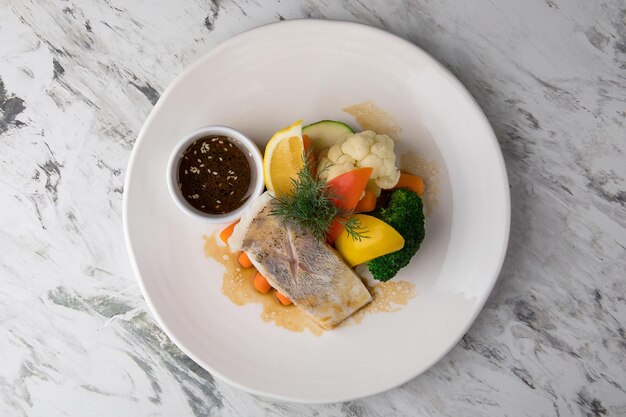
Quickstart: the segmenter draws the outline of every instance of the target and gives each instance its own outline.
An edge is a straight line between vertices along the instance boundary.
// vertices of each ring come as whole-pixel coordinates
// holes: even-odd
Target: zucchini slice
[[[324,148],[327,148],[343,140],[347,137],[353,135],[354,131],[346,124],[342,122],[329,120],[323,120],[306,126],[302,130],[302,134],[308,136],[314,148],[319,151]]]

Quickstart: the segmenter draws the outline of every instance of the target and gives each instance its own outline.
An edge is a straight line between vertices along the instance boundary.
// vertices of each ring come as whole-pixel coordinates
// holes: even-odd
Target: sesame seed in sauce
[[[236,209],[248,198],[246,194],[250,185],[251,173],[249,163],[245,153],[231,143],[231,139],[221,136],[201,138],[188,147],[182,155],[179,166],[179,187],[190,204],[194,207],[207,213],[216,214],[227,213]],[[218,147],[209,145],[215,141],[222,145]],[[196,155],[192,159],[190,155]]]

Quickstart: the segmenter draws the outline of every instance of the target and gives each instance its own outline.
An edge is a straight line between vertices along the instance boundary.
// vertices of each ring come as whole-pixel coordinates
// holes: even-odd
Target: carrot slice
[[[259,272],[257,272],[254,277],[253,280],[253,285],[256,290],[264,294],[265,294],[270,291],[271,287],[272,288],[270,284],[264,276]]]
[[[312,169],[312,173],[315,177],[317,174],[317,167],[315,153],[313,152],[312,145],[310,138],[306,135],[302,135],[303,141],[304,156],[308,155],[308,161]]]
[[[302,135],[303,141],[304,152],[305,154],[308,153],[311,148],[311,142],[310,138],[306,135]]]
[[[248,256],[245,252],[241,252],[240,256],[239,257],[239,262],[243,268],[248,268],[252,267],[252,263],[250,260]]]
[[[274,293],[276,297],[281,303],[282,304],[286,306],[292,304],[291,300],[290,300],[285,296],[279,292],[278,291],[274,291],[276,292]]]
[[[338,197],[332,200],[335,205],[348,211],[353,211],[358,202],[361,195],[365,189],[373,169],[370,167],[364,167],[355,169],[340,175],[328,181],[327,186]],[[327,233],[327,241],[332,244],[342,231],[344,227],[340,220],[336,218],[331,224]]]
[[[425,187],[423,179],[419,176],[406,173],[402,172],[400,175],[400,178],[398,182],[394,187],[394,189],[402,188],[406,188],[417,193],[421,197],[425,191]]]
[[[228,240],[233,233],[234,229],[234,228],[239,222],[239,220],[236,220],[228,226],[221,231],[219,236],[222,241],[226,244],[228,244]]]
[[[364,196],[357,204],[355,208],[355,212],[359,212],[361,213],[365,212],[369,212],[375,209],[376,203],[376,196],[374,192],[367,190]]]

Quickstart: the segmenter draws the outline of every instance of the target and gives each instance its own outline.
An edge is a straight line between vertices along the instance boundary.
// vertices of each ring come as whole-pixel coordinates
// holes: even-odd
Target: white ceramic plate
[[[509,235],[510,205],[507,176],[500,149],[488,121],[470,95],[454,77],[420,48],[386,32],[353,23],[304,20],[278,23],[245,32],[216,47],[178,77],[163,94],[140,132],[129,163],[124,198],[124,225],[129,254],[140,285],[154,316],[173,341],[190,357],[214,375],[244,390],[271,398],[312,403],[343,401],[378,393],[404,383],[428,369],[455,345],[479,313],[497,278],[505,255]],[[414,151],[439,165],[440,186],[439,205],[427,218],[426,240],[414,260],[396,277],[415,283],[417,296],[398,312],[367,316],[360,325],[342,327],[317,337],[308,332],[294,333],[260,320],[260,305],[236,306],[220,292],[222,268],[203,255],[203,235],[212,233],[215,229],[186,216],[169,197],[165,177],[168,156],[180,138],[193,129],[212,124],[231,125],[257,141],[261,149],[273,132],[301,118],[310,123],[322,119],[339,119],[357,127],[351,116],[342,111],[342,107],[369,100],[391,114],[402,131],[398,136],[398,151]]]

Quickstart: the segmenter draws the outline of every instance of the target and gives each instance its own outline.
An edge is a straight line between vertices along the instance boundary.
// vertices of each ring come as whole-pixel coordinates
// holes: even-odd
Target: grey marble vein
[[[549,0],[405,1],[220,0],[148,1],[18,1],[0,0],[0,397],[0,416],[304,415],[319,416],[625,416],[626,409],[626,4],[622,1]],[[147,114],[169,82],[203,53],[234,34],[262,24],[301,17],[357,21],[389,30],[424,48],[460,78],[484,109],[496,132],[506,160],[512,194],[512,230],[509,250],[501,276],[483,312],[455,349],[426,374],[388,393],[342,404],[311,406],[275,402],[249,395],[216,380],[177,349],[151,319],[129,267],[122,238],[121,213],[124,174],[132,145]]]

